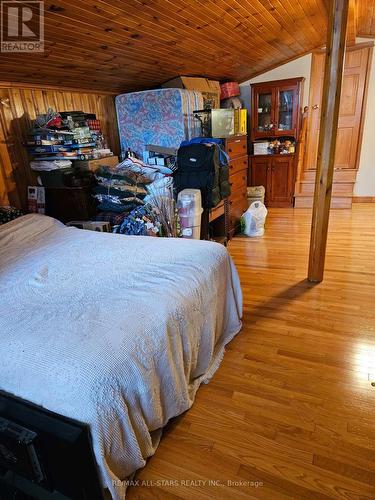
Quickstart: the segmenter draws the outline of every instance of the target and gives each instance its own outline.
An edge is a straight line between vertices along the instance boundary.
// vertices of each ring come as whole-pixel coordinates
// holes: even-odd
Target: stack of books
[[[48,161],[60,159],[79,160],[91,160],[113,155],[112,151],[105,147],[105,141],[101,132],[100,123],[93,114],[87,115],[81,112],[63,112],[59,114],[63,120],[63,127],[59,129],[46,127],[40,128],[33,128],[30,133],[26,145],[30,156],[36,161]]]

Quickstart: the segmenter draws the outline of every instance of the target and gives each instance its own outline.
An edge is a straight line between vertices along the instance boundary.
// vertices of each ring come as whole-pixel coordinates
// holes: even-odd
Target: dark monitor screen
[[[93,453],[89,428],[86,424],[62,416],[0,391],[0,499],[19,498],[86,500],[103,500],[103,494]]]

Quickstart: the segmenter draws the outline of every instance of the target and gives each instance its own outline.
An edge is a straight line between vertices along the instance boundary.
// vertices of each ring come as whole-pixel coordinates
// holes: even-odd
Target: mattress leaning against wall
[[[161,146],[178,148],[181,142],[194,136],[194,129],[193,110],[203,109],[203,100],[201,92],[173,89],[161,89],[123,94],[117,96],[115,100],[120,138],[121,150],[125,152],[129,148],[141,157],[147,144],[156,144]]]

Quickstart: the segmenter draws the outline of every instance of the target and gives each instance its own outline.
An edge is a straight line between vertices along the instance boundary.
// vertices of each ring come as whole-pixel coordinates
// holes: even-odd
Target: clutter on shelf
[[[35,119],[32,130],[30,130],[28,140],[26,145],[29,155],[32,159],[30,166],[39,176],[40,183],[44,186],[51,186],[90,185],[90,175],[82,171],[76,171],[73,161],[78,160],[84,161],[102,159],[114,155],[107,145],[101,130],[101,125],[95,114],[88,114],[81,111],[56,112],[50,108],[46,114],[40,115]]]
[[[96,119],[96,115],[84,113],[80,111],[62,112],[56,112],[49,108],[47,114],[38,116],[35,121],[33,128],[30,132],[27,146],[30,156],[34,156],[36,161],[46,161],[58,159],[62,157],[72,160],[84,160],[101,158],[112,155],[112,152],[108,149],[100,127],[100,121]]]
[[[254,155],[280,154],[291,154],[295,153],[295,143],[294,139],[279,138],[281,139],[276,139],[271,141],[267,140],[259,141],[253,143],[254,151]]]

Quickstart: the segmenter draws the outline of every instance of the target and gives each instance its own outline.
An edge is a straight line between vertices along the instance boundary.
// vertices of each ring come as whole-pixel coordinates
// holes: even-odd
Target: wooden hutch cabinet
[[[262,185],[266,188],[265,199],[265,205],[272,207],[288,207],[293,205],[294,187],[294,155],[266,155],[254,156],[251,160],[251,185],[256,186]]]
[[[296,150],[300,127],[302,88],[303,78],[294,78],[296,79],[280,80],[252,85],[251,131],[252,153],[250,159],[250,170],[249,181],[252,186],[264,185],[266,191],[265,200],[266,205],[272,207],[284,207],[293,206],[296,159]],[[280,145],[270,154],[271,148],[266,145],[279,140]],[[261,155],[258,149],[254,150],[254,143],[262,143]],[[284,148],[285,142],[289,140],[290,146]]]

